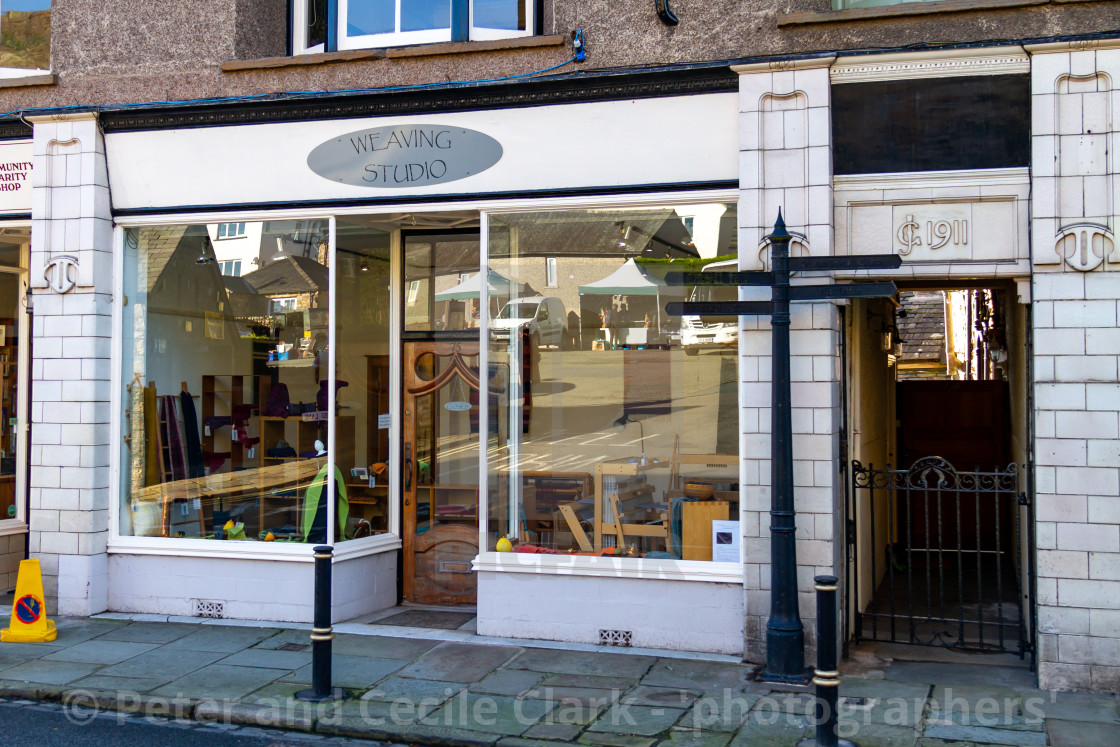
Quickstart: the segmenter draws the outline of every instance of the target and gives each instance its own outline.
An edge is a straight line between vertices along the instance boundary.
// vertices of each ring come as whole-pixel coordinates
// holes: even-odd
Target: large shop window
[[[336,36],[338,49],[344,50],[439,42],[499,39],[533,35],[536,0],[337,0]],[[295,0],[293,27],[296,31],[293,48],[296,53],[325,52],[328,33],[328,0]]]
[[[666,316],[664,304],[695,295],[700,290],[666,284],[667,271],[701,271],[705,266],[734,264],[737,255],[735,206],[728,204],[703,204],[651,209],[615,209],[490,215],[489,220],[489,387],[509,406],[496,411],[499,422],[488,424],[488,549],[538,554],[572,554],[738,562],[740,558],[738,421],[737,324]]]
[[[387,440],[379,413],[387,413],[388,379],[389,240],[385,231],[338,221],[335,251],[329,248],[328,222],[321,219],[236,223],[242,233],[222,231],[224,224],[145,227],[128,230],[125,242],[123,328],[124,436],[120,533],[125,536],[207,539],[225,542],[337,542],[389,531]],[[334,274],[337,354],[331,379],[330,275]],[[229,262],[240,262],[241,276],[222,273]]]
[[[0,5],[0,78],[25,76],[50,71],[51,0],[4,0]]]

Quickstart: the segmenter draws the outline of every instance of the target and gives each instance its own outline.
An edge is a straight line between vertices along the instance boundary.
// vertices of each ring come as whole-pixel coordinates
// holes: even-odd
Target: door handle
[[[404,446],[404,487],[405,491],[409,491],[411,489],[412,481],[412,469],[411,448],[411,444],[407,443]],[[406,499],[406,506],[407,504],[407,497]]]

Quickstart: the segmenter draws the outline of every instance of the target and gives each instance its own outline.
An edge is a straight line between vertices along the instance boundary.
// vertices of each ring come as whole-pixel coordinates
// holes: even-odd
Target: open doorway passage
[[[1013,287],[906,288],[894,299],[855,302],[848,317],[848,354],[851,469],[847,500],[848,538],[848,619],[853,639],[931,646],[970,651],[1029,652],[1028,511],[1022,480],[1026,459],[1027,307],[1017,303]]]

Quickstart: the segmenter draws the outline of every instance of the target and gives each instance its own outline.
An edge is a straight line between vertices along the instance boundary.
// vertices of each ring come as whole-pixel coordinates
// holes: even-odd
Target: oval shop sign
[[[499,161],[503,153],[501,143],[486,134],[465,128],[426,124],[404,124],[360,130],[324,142],[311,151],[307,159],[308,167],[321,177],[353,186],[381,188],[421,187],[455,181],[487,170]]]

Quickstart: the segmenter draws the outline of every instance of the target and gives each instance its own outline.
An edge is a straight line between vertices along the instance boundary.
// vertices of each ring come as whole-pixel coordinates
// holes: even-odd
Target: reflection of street
[[[641,376],[644,351],[611,351],[574,351],[540,350],[541,381],[532,385],[532,404],[529,435],[523,435],[516,467],[521,470],[591,471],[596,461],[635,457],[642,453],[641,429],[633,425],[621,430],[612,424],[624,412],[624,359]],[[683,350],[674,349],[669,356],[672,408],[671,413],[647,415],[636,409],[634,419],[643,422],[646,454],[668,458],[672,452],[675,436],[680,436],[679,450],[685,453],[716,453],[727,450],[719,448],[720,403],[726,407],[729,390],[732,404],[736,401],[735,351],[710,351],[694,357],[686,356]],[[488,455],[490,472],[512,468],[505,444],[492,444]],[[735,419],[734,408],[723,417]],[[650,358],[664,366],[664,358]],[[642,404],[628,401],[628,407]]]

